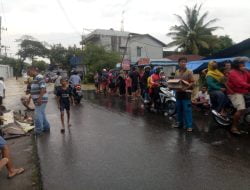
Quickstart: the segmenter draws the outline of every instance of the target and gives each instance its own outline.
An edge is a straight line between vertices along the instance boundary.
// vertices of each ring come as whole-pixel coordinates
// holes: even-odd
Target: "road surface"
[[[72,128],[63,135],[60,131],[60,119],[55,100],[51,93],[47,111],[52,128],[50,134],[43,135],[37,139],[41,167],[43,186],[45,190],[163,190],[167,189],[172,190],[214,190],[218,189],[233,190],[250,190],[250,142],[248,134],[240,138],[232,137],[226,130],[214,125],[210,117],[201,115],[195,116],[196,126],[196,132],[189,134],[180,129],[172,129],[172,122],[166,117],[144,112],[139,103],[133,102],[117,97],[105,97],[101,95],[96,96],[93,92],[86,92],[81,106],[72,107]]]

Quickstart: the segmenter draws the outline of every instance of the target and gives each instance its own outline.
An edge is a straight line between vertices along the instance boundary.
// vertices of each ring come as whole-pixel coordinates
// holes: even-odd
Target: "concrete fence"
[[[5,79],[13,77],[13,68],[8,65],[0,65],[0,77],[3,77]]]

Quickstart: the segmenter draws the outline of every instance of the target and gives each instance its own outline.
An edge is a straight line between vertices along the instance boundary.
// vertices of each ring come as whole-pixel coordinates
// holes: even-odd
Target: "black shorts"
[[[70,104],[61,103],[60,106],[60,111],[63,112],[64,110],[69,111],[70,109]]]
[[[132,88],[131,89],[132,93],[136,92],[138,89],[138,84],[132,84]]]

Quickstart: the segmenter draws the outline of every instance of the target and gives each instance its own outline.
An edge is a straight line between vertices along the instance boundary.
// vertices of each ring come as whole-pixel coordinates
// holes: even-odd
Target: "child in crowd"
[[[205,86],[203,86],[201,90],[201,92],[200,90],[196,97],[192,102],[192,104],[199,108],[206,113],[204,114],[207,115],[208,115],[209,110],[210,106],[210,98],[207,91],[207,87]]]
[[[70,126],[70,105],[73,104],[74,104],[74,99],[73,101],[72,93],[70,89],[68,84],[68,80],[66,78],[62,78],[61,81],[61,88],[58,89],[57,94],[57,99],[58,107],[60,110],[61,114],[61,118],[62,126],[61,133],[63,133],[65,132],[64,115],[64,110],[66,110],[67,114],[67,123],[69,128]]]

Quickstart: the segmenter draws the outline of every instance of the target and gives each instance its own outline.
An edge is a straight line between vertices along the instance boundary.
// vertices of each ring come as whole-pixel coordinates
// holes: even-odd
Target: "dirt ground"
[[[33,136],[26,136],[15,139],[8,140],[7,142],[10,148],[11,152],[12,159],[16,167],[22,167],[25,169],[25,173],[12,179],[11,180],[7,179],[7,170],[4,168],[0,173],[0,190],[35,190],[42,189],[40,184],[39,167],[36,151],[36,145],[35,140]],[[9,79],[5,82],[6,86],[6,97],[4,100],[4,104],[7,109],[16,110],[24,110],[24,108],[21,104],[20,99],[24,93],[25,87],[21,81],[17,81],[14,79]]]

